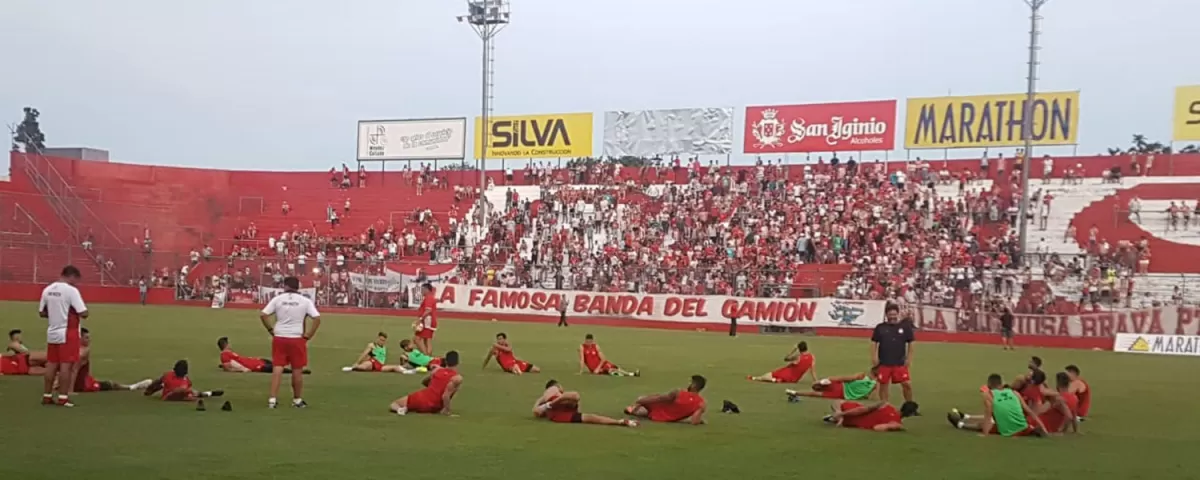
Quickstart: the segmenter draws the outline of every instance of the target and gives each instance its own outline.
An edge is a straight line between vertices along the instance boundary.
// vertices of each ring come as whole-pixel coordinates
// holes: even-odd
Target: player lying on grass
[[[861,373],[850,376],[832,377],[814,382],[811,387],[812,391],[801,392],[789,389],[784,391],[790,401],[797,401],[801,397],[807,397],[846,400],[860,400],[867,399],[877,392],[879,384],[875,379],[879,366],[873,366],[868,373]]]
[[[1019,394],[1003,383],[1002,377],[998,374],[988,376],[987,385],[980,389],[984,411],[982,415],[961,413],[958,409],[953,409],[947,416],[948,421],[958,429],[978,431],[983,436],[998,434],[1005,437],[1024,436],[1044,436],[1047,432],[1045,426],[1037,415],[1026,403]]]
[[[772,383],[797,383],[807,372],[810,376],[815,384],[818,380],[815,370],[815,357],[808,350],[807,343],[802,341],[784,358],[786,365],[766,374],[748,377],[749,380],[754,381]]]
[[[445,359],[430,356],[419,350],[413,341],[406,339],[400,342],[400,346],[402,350],[400,355],[402,360],[410,369],[403,373],[423,373],[431,369],[441,367]]]
[[[1064,368],[1071,381],[1070,392],[1078,397],[1078,406],[1077,417],[1080,422],[1085,421],[1090,413],[1091,401],[1091,393],[1089,384],[1081,377],[1079,368],[1075,365],[1069,365]]]
[[[30,367],[43,367],[46,365],[47,357],[46,351],[41,351],[31,350],[23,344],[22,333],[21,329],[14,329],[9,331],[9,341],[6,347],[5,355],[25,355],[27,363]]]
[[[180,360],[175,363],[172,370],[164,373],[161,377],[151,383],[144,393],[147,397],[161,391],[161,399],[165,401],[191,401],[199,398],[216,397],[223,396],[223,390],[203,391],[194,391],[192,383],[188,376],[189,366],[187,360]]]
[[[701,425],[705,423],[704,414],[706,410],[705,401],[699,394],[706,386],[706,378],[699,375],[692,375],[690,383],[686,389],[673,391],[663,394],[658,394],[639,397],[634,404],[625,409],[625,414],[648,419],[652,421],[672,423],[686,420],[693,425]]]
[[[229,337],[222,337],[218,339],[217,344],[220,350],[220,367],[224,372],[239,373],[272,373],[273,365],[270,360],[257,357],[243,356],[238,354],[231,349]],[[291,367],[284,367],[283,373],[291,373]],[[306,368],[301,372],[307,374],[312,373]]]
[[[495,341],[483,363],[485,369],[493,357],[504,371],[518,375],[525,373],[536,373],[541,372],[539,368],[532,364],[521,360],[515,357],[512,346],[508,342],[507,337],[505,333],[497,333]]]
[[[385,332],[379,332],[376,339],[372,342],[367,344],[363,351],[358,358],[351,366],[345,367],[342,370],[346,372],[356,371],[361,372],[402,372],[407,369],[401,365],[390,365],[386,364],[387,360],[388,350],[386,345],[388,336]]]
[[[564,390],[556,380],[550,380],[546,385],[544,391],[534,404],[533,413],[536,418],[543,418],[558,423],[578,423],[633,427],[638,427],[638,421],[625,419],[616,419],[600,415],[581,413],[579,410],[580,394],[573,391],[569,392]]]
[[[410,412],[415,413],[439,413],[445,415],[451,415],[451,403],[453,398],[460,389],[463,379],[456,369],[459,363],[459,354],[455,351],[450,351],[445,354],[442,368],[437,368],[421,382],[426,388],[397,399],[390,405],[390,411],[399,415],[405,415]]]
[[[879,402],[868,404],[864,404],[852,401],[838,401],[833,405],[834,413],[824,417],[823,421],[840,427],[866,429],[878,432],[891,432],[904,430],[902,419],[917,414],[918,407],[915,402],[907,402],[898,410],[890,404]]]
[[[99,381],[92,377],[90,369],[90,331],[86,328],[81,328],[81,348],[80,355],[73,374],[75,380],[74,391],[84,393],[120,390],[139,390],[147,388],[152,384],[152,380],[147,379],[128,385],[107,381]]]
[[[585,334],[584,342],[580,347],[580,373],[589,373],[599,375],[626,376],[640,376],[640,371],[635,370],[631,372],[622,369],[608,360],[595,342],[593,334]]]

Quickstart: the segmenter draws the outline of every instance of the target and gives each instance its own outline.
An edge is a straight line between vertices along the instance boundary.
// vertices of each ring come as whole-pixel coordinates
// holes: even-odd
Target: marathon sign
[[[1014,315],[1013,331],[1017,335],[1088,338],[1114,338],[1124,334],[1148,335],[1189,336],[1200,335],[1200,308],[1190,307],[1163,307],[1155,308],[1072,315]],[[999,316],[991,314],[973,313],[951,309],[928,307],[912,308],[915,323],[921,330],[947,332],[1000,332]]]
[[[897,109],[897,100],[795,105],[755,106],[746,107],[743,153],[750,154],[798,153],[877,150],[893,150],[895,146]]]
[[[1114,341],[1113,351],[1121,353],[1133,353],[1157,355],[1184,356],[1193,356],[1200,357],[1200,336],[1190,335],[1162,335],[1121,333],[1117,335]]]
[[[439,286],[437,295],[439,307],[448,311],[480,313],[558,316],[563,308],[570,316],[587,317],[622,318],[634,320],[707,324],[727,323],[735,317],[740,324],[791,327],[831,327],[870,328],[882,320],[885,306],[883,301],[858,301],[827,298],[813,299],[775,299],[717,296],[561,291],[533,289],[513,289],[444,284]]]

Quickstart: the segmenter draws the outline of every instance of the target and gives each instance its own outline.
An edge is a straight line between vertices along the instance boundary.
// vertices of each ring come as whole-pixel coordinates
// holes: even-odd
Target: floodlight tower
[[[459,22],[469,24],[482,41],[482,84],[480,133],[481,141],[480,150],[477,154],[480,173],[480,196],[479,200],[481,227],[486,228],[488,210],[485,195],[487,185],[486,178],[486,162],[490,133],[489,119],[491,112],[492,91],[494,70],[494,39],[510,22],[509,0],[467,0],[467,14],[456,17]]]
[[[1027,259],[1026,250],[1028,230],[1028,222],[1026,218],[1029,211],[1029,178],[1033,160],[1033,112],[1036,93],[1036,83],[1037,79],[1040,26],[1041,17],[1040,10],[1049,0],[1024,0],[1031,10],[1030,23],[1030,33],[1028,49],[1027,98],[1024,106],[1022,131],[1024,138],[1024,160],[1021,173],[1021,187],[1022,191],[1018,214],[1019,230],[1020,265],[1024,266]]]

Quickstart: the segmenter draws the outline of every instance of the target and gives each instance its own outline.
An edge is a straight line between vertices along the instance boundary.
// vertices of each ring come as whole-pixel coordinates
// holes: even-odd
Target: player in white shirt
[[[268,333],[272,335],[272,361],[273,367],[269,403],[269,408],[276,408],[278,392],[285,367],[291,367],[292,374],[293,406],[301,409],[308,405],[302,400],[303,380],[303,372],[307,364],[307,341],[313,338],[320,326],[320,315],[312,300],[299,293],[300,285],[299,279],[295,277],[287,277],[283,280],[284,292],[274,297],[261,312],[260,318]],[[305,324],[308,318],[312,319],[310,328]],[[274,322],[270,319],[274,315]]]
[[[63,268],[59,281],[52,283],[43,290],[39,306],[39,316],[48,320],[47,338],[47,358],[42,405],[57,404],[61,406],[72,407],[69,397],[75,382],[72,376],[75,365],[80,359],[81,341],[81,319],[88,317],[88,310],[75,284],[79,281],[81,274],[76,267],[69,265]],[[58,394],[57,400],[53,397],[56,389]]]

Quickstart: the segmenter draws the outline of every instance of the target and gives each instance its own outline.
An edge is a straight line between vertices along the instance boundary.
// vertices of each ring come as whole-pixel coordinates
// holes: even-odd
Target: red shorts
[[[600,374],[607,374],[611,372],[615,371],[619,369],[616,365],[608,361],[605,361],[599,365],[599,369]],[[598,370],[589,366],[588,367],[591,372],[595,372]]]
[[[796,375],[796,371],[790,366],[785,366],[771,372],[771,377],[778,383],[797,383],[804,374]]]
[[[582,414],[578,411],[573,409],[571,410],[558,410],[552,409],[546,412],[546,418],[553,422],[560,423],[582,423]]]
[[[29,373],[28,354],[15,354],[17,355],[0,356],[0,374],[7,375],[26,375]]]
[[[76,382],[76,392],[89,393],[99,392],[102,390],[101,385],[98,381],[90,376]]]
[[[426,328],[416,332],[415,331],[415,336],[421,338],[429,340],[433,340],[436,330]]]
[[[383,365],[383,364],[378,361],[378,360],[374,358],[370,358],[369,361],[371,363],[372,371],[377,372],[378,372],[382,371]]]
[[[512,372],[514,367],[523,373],[527,373],[531,371],[533,365],[527,362],[519,360],[517,360],[512,363],[506,364],[501,364],[501,367],[507,372]]]
[[[647,413],[647,418],[652,421],[670,423],[676,422],[690,417],[691,413],[682,415],[669,405],[646,405]]]
[[[80,345],[78,341],[72,341],[68,340],[65,344],[47,344],[47,363],[74,363],[79,361],[80,355]]]
[[[822,389],[816,391],[820,392],[823,398],[838,399],[844,399],[844,384],[841,382],[831,382],[831,384]]]
[[[879,383],[885,385],[893,383],[906,383],[910,381],[910,375],[907,366],[879,366],[879,367],[876,379]]]
[[[406,407],[410,412],[419,413],[438,413],[443,409],[442,399],[433,392],[428,390],[420,390],[407,396]]]
[[[307,353],[307,340],[303,338],[295,338],[273,337],[272,342],[272,362],[275,367],[285,367],[290,366],[292,369],[297,371],[306,367],[308,362]]]
[[[1037,430],[1032,426],[1028,426],[1023,430],[1011,435],[1013,437],[1017,437],[1036,436]],[[991,428],[988,433],[994,435],[998,435],[997,425],[993,424]]]
[[[443,359],[439,357],[440,358],[434,358],[429,362],[428,367],[441,367],[442,365]]]

